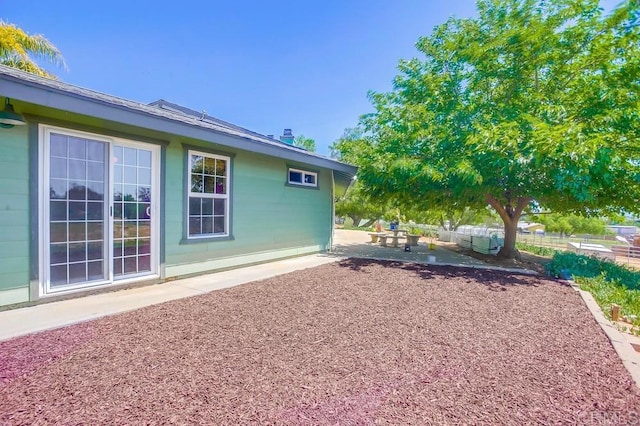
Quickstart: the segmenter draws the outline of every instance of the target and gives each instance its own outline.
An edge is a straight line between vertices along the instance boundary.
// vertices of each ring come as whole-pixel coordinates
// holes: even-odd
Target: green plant
[[[580,288],[591,293],[605,314],[609,318],[609,309],[612,303],[622,306],[623,316],[635,315],[633,333],[640,333],[640,271],[631,270],[625,267],[612,262],[569,252],[562,252],[558,251],[554,255],[551,262],[546,266],[550,275],[555,276],[567,274],[571,275]]]
[[[407,229],[407,233],[410,235],[418,235],[422,236],[423,235],[425,231],[421,228],[416,226],[408,226]]]
[[[583,277],[579,276],[575,278],[576,283],[584,290],[590,292],[607,317],[610,317],[609,308],[614,303],[622,306],[622,314],[626,316],[632,315],[636,315],[636,319],[632,323],[634,327],[640,327],[640,289],[633,290],[618,282],[608,280],[604,273],[595,277]],[[635,329],[637,333],[640,329]]]
[[[517,242],[515,247],[519,250],[524,251],[535,254],[541,256],[548,257],[552,257],[558,250],[551,248],[547,247],[543,247],[521,242]]]
[[[547,270],[551,276],[560,276],[565,271],[576,277],[580,277],[591,278],[601,276],[608,282],[617,282],[631,290],[640,290],[640,271],[631,270],[623,266],[607,260],[603,260],[570,252],[562,252],[558,251],[554,255],[551,262],[547,265]]]

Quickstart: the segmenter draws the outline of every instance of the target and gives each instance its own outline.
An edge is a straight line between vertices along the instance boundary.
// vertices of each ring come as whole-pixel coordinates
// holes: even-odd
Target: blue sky
[[[360,115],[371,111],[367,91],[389,91],[399,58],[416,57],[415,42],[449,17],[466,17],[475,15],[475,0],[437,1],[433,0],[251,1],[188,1],[182,2],[114,0],[108,2],[35,0],[27,2],[0,0],[0,19],[14,24],[31,34],[43,34],[61,50],[69,70],[51,69],[62,81],[146,104],[161,98],[200,111],[260,133],[280,135],[285,127],[316,140],[319,154],[328,154],[328,146],[341,136],[344,129],[355,125]]]

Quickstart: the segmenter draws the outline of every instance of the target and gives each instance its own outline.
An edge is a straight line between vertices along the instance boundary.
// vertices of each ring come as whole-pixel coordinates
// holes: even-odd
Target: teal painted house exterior
[[[17,113],[24,115],[26,124],[0,130],[0,306],[50,300],[120,287],[149,284],[197,274],[330,250],[333,237],[333,198],[347,188],[357,170],[353,167],[162,100],[148,105],[128,101],[0,66],[0,101],[9,98]]]

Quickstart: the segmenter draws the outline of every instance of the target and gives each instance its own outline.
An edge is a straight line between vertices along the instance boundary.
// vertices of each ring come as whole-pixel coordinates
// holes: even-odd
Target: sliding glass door
[[[152,150],[115,145],[114,150],[114,174],[113,197],[114,201],[113,218],[113,269],[114,277],[118,278],[148,273],[152,270],[151,259],[152,236],[151,229],[151,205],[153,193],[152,188]]]
[[[107,189],[108,143],[51,132],[49,139],[49,230],[49,262],[48,269],[51,288],[64,287],[71,284],[103,281],[108,278],[108,269],[105,262],[107,238],[105,232],[105,219],[107,215],[105,197],[108,193]]]
[[[42,187],[42,198],[41,222],[45,231],[41,243],[41,261],[42,293],[46,294],[111,283],[115,281],[157,274],[158,257],[157,216],[158,148],[152,145],[47,127],[41,128]]]

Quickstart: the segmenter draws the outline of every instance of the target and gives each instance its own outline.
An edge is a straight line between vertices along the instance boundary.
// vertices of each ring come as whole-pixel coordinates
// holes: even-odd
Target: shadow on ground
[[[517,272],[531,274],[536,272],[521,268],[506,268],[500,265],[486,263],[481,259],[475,258],[438,245],[430,249],[425,238],[418,245],[410,247],[410,251],[405,251],[403,243],[398,247],[384,247],[377,243],[372,243],[367,233],[362,231],[342,230],[335,230],[333,249],[329,256],[375,260],[382,260],[394,262],[401,264],[406,262],[418,264],[445,265],[481,269],[504,270],[511,272]]]
[[[466,278],[470,281],[472,280],[497,291],[504,291],[513,286],[531,286],[535,287],[539,285],[539,277],[535,277],[528,273],[464,267],[459,267],[448,265],[426,264],[413,263],[401,261],[358,258],[354,257],[343,260],[338,263],[341,267],[364,273],[369,273],[368,268],[374,265],[379,265],[385,268],[398,269],[412,272],[424,280],[436,280],[444,278]]]

